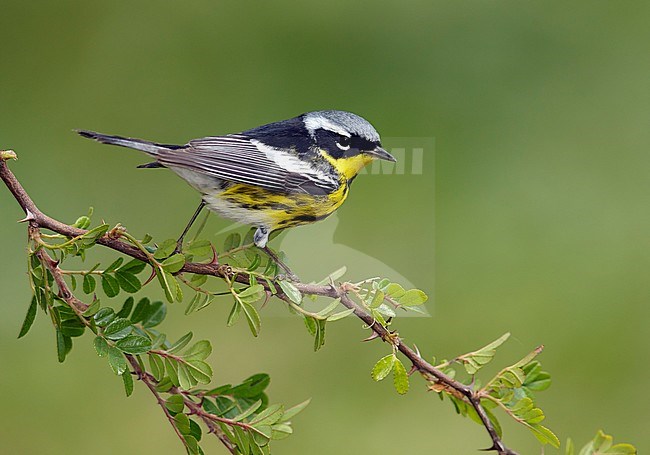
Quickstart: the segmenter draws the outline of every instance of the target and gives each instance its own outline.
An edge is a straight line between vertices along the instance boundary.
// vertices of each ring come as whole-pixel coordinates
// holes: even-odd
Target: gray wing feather
[[[339,185],[336,180],[317,171],[309,172],[293,172],[269,157],[244,135],[229,135],[228,136],[210,137],[192,140],[185,147],[175,150],[166,150],[160,153],[156,158],[163,166],[183,168],[224,180],[236,183],[242,183],[261,187],[275,192],[321,194],[326,194],[336,190]]]

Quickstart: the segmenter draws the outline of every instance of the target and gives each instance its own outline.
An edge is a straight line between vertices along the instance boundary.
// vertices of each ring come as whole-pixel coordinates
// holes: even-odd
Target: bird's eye
[[[336,143],[339,149],[344,150],[349,150],[350,148],[350,137],[345,136],[341,135]]]

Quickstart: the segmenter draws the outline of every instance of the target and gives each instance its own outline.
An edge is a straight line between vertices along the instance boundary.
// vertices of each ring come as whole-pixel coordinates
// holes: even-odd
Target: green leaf
[[[89,318],[93,316],[99,311],[100,307],[100,301],[99,299],[95,299],[88,307],[83,313],[83,316]]]
[[[390,297],[394,299],[398,299],[403,296],[406,292],[402,286],[396,283],[389,283],[385,288],[381,288],[384,293]]]
[[[106,268],[105,267],[104,274],[111,273],[117,269],[124,261],[125,260],[121,257],[117,259]]]
[[[202,437],[202,432],[201,428],[198,423],[197,423],[193,420],[190,419],[190,434],[198,441],[200,441]]]
[[[36,315],[37,307],[37,301],[35,296],[33,296],[25,318],[19,333],[18,338],[21,338],[27,334],[32,325]]]
[[[174,417],[175,422],[178,429],[183,435],[185,435],[189,434],[190,430],[189,418],[185,414],[181,413],[177,413]]]
[[[238,233],[231,233],[231,234],[227,236],[224,242],[224,247],[223,245],[224,252],[227,252],[233,249],[238,247],[241,243],[241,235]]]
[[[307,316],[305,314],[304,319],[305,325],[309,333],[313,336],[317,335],[316,334],[317,329],[316,325],[316,321],[313,317]]]
[[[212,346],[208,340],[202,340],[197,342],[188,349],[182,356],[187,360],[203,360],[207,358],[211,354],[212,350]]]
[[[460,357],[468,374],[473,375],[482,367],[492,361],[496,353],[496,349],[500,346],[510,337],[510,333],[507,333],[502,336],[493,342],[478,350]]]
[[[543,391],[550,387],[552,381],[549,373],[541,370],[541,364],[535,360],[523,367],[526,377],[523,386],[531,391]]]
[[[72,291],[75,291],[77,287],[77,283],[76,278],[74,275],[70,275],[71,285]]]
[[[144,262],[137,259],[133,259],[128,262],[120,267],[119,266],[118,272],[127,272],[133,274],[137,274],[143,271],[147,264]]]
[[[57,327],[56,331],[57,353],[57,357],[59,362],[61,363],[65,361],[65,358],[69,350],[67,346],[68,342],[66,342],[66,338],[61,331]]]
[[[150,301],[147,297],[140,299],[133,312],[130,318],[134,324],[142,321],[146,315],[149,309],[150,305]]]
[[[254,413],[259,409],[262,404],[262,400],[257,400],[249,407],[239,414],[232,418],[233,421],[238,422],[239,422],[248,417]]]
[[[207,384],[211,381],[213,373],[211,366],[205,362],[201,360],[191,359],[192,360],[186,359],[187,362],[186,365],[190,374],[200,383]]]
[[[566,444],[565,455],[575,455],[575,448],[573,442],[570,438],[568,438]]]
[[[282,417],[284,413],[284,407],[280,404],[275,404],[267,408],[254,417],[250,422],[251,424],[260,425],[270,425],[274,424],[279,421]],[[269,436],[270,439],[270,433]]]
[[[240,385],[232,388],[228,393],[237,398],[254,398],[260,395],[268,386],[270,382],[270,378],[268,374],[260,373],[252,376],[243,381]]]
[[[233,325],[238,319],[241,312],[242,306],[242,305],[239,301],[235,301],[232,307],[227,320],[227,326],[229,327]]]
[[[173,254],[176,247],[176,239],[167,239],[160,244],[154,254],[154,258],[160,260],[167,258]]]
[[[189,342],[192,338],[194,333],[190,331],[178,340],[168,349],[167,350],[168,353],[174,353],[179,351],[183,349]]]
[[[320,281],[314,284],[319,285],[325,285],[335,281],[342,277],[347,272],[347,268],[346,266],[342,266],[342,267],[336,270],[331,273],[326,277]]]
[[[285,411],[282,417],[281,422],[288,422],[296,415],[306,408],[312,399],[308,399],[286,410]]]
[[[131,354],[139,354],[144,353],[150,350],[152,346],[151,340],[147,337],[139,335],[130,335],[126,337],[118,340],[114,345],[121,351]]]
[[[119,294],[120,288],[118,280],[114,276],[106,274],[101,275],[102,288],[105,294],[110,298],[117,296]]]
[[[184,398],[180,395],[172,395],[167,399],[165,403],[165,407],[171,412],[175,414],[181,413],[184,408]]]
[[[125,358],[121,351],[117,348],[113,346],[108,346],[108,356],[109,364],[114,373],[118,375],[121,375],[127,371],[127,363]]]
[[[272,430],[271,439],[275,440],[279,440],[284,439],[289,436],[293,433],[292,427],[288,425],[283,423],[279,423],[272,426]]]
[[[262,285],[256,284],[257,285],[250,286],[242,291],[238,293],[238,295],[242,302],[251,304],[259,300],[264,297],[265,293],[265,289]]]
[[[140,290],[142,286],[140,281],[137,276],[129,272],[119,270],[115,272],[115,277],[117,280],[120,287],[125,291],[129,293],[134,293]]]
[[[378,308],[383,302],[385,298],[385,293],[379,289],[375,291],[373,298],[370,302],[368,306],[371,308]]]
[[[543,444],[551,444],[554,448],[559,448],[560,442],[556,435],[549,429],[539,424],[535,424],[529,426],[533,432],[536,438]]]
[[[177,284],[174,277],[168,271],[156,269],[156,275],[167,300],[169,303],[173,303],[175,298],[175,293]]]
[[[150,352],[149,354],[150,372],[158,382],[163,378],[165,369],[164,368],[164,363],[163,359],[159,356]]]
[[[329,322],[333,322],[344,318],[350,315],[354,312],[354,309],[347,309],[345,310],[331,315],[327,317],[327,321]]]
[[[198,442],[193,435],[185,435],[184,437],[185,445],[189,455],[204,455],[204,453],[200,446],[199,447]]]
[[[255,254],[251,262],[247,267],[247,271],[254,271],[260,266],[261,262],[261,257],[259,254]]]
[[[246,303],[242,303],[241,307],[245,315],[250,329],[253,335],[256,337],[258,336],[261,326],[261,322],[259,314],[254,306],[250,304]]]
[[[191,389],[196,383],[194,379],[190,374],[186,365],[186,364],[179,362],[177,371],[178,375],[179,385],[182,389],[187,390]]]
[[[108,224],[102,224],[92,229],[85,233],[82,237],[84,245],[90,246],[96,242],[99,238],[103,237],[110,227]]]
[[[154,336],[153,340],[152,341],[152,349],[158,349],[162,347],[166,340],[166,335],[163,333],[158,333],[154,330],[150,330],[149,333]]]
[[[171,381],[175,386],[179,386],[178,369],[178,363],[175,359],[171,359],[165,356],[164,361],[166,368],[167,373]]]
[[[128,318],[131,311],[133,309],[134,301],[133,297],[129,296],[125,301],[122,307],[118,313],[116,315],[117,317],[122,318]]]
[[[87,274],[83,276],[82,289],[85,294],[90,294],[94,291],[96,286],[96,282],[95,278],[91,275]]]
[[[263,273],[264,276],[272,277],[276,277],[278,270],[278,266],[277,265],[272,258],[268,257],[268,262]],[[269,283],[272,290],[275,295],[277,292],[272,284],[272,282],[267,279],[267,283]]]
[[[422,291],[418,289],[413,289],[406,291],[403,295],[396,299],[400,305],[409,306],[414,306],[423,304],[429,297]]]
[[[396,390],[399,394],[404,394],[408,392],[409,388],[409,380],[407,372],[403,364],[399,359],[395,359],[395,362],[393,368],[393,378],[394,386]]]
[[[321,310],[316,313],[319,316],[325,316],[333,311],[340,303],[339,299],[335,299],[327,306]]]
[[[314,351],[318,351],[325,343],[325,334],[326,320],[315,320],[316,329],[316,333],[314,339]]]
[[[211,253],[212,249],[210,241],[203,239],[195,240],[189,243],[187,249],[185,250],[186,254],[194,256],[207,256]]]
[[[78,218],[77,219],[73,225],[73,226],[78,228],[81,229],[87,229],[90,225],[91,221],[89,217],[84,215]]]
[[[252,448],[256,447],[260,451],[253,450],[252,453],[256,455],[261,455],[262,453],[260,447],[263,446],[267,446],[270,441],[272,434],[272,429],[270,425],[257,424],[253,427],[258,431],[252,433],[253,439],[255,444]]]
[[[122,377],[126,395],[127,397],[131,396],[134,387],[132,375],[129,373],[125,373],[127,374],[122,374]]]
[[[581,449],[580,455],[636,455],[637,451],[635,447],[629,444],[619,444],[613,445],[613,437],[599,430],[593,440]],[[569,454],[569,448],[567,448],[567,454]]]
[[[206,275],[197,274],[193,274],[190,280],[192,284],[196,287],[201,287],[207,280],[208,276]]]
[[[236,425],[233,429],[235,436],[235,441],[239,449],[240,453],[246,455],[251,454],[251,438],[248,433]]]
[[[99,336],[97,336],[94,340],[94,347],[98,356],[100,357],[104,357],[108,355],[108,349],[109,347],[105,339]]]
[[[106,338],[113,340],[118,340],[125,337],[130,334],[133,328],[129,319],[123,318],[116,318],[104,329],[103,334]]]
[[[278,283],[280,287],[286,296],[293,302],[299,305],[302,300],[302,296],[299,290],[295,286],[292,282],[284,280],[279,280]]]
[[[165,271],[173,274],[181,270],[185,263],[185,257],[182,253],[177,253],[166,259],[161,263],[161,265]]]
[[[392,370],[394,366],[396,359],[395,354],[389,354],[378,361],[374,366],[371,373],[372,378],[376,381],[380,381],[384,379]]]
[[[158,325],[165,319],[167,311],[167,306],[163,302],[159,301],[155,301],[150,305],[148,313],[142,322],[143,327],[148,328],[154,327]]]
[[[155,387],[156,391],[163,393],[168,393],[174,386],[169,376],[164,376],[160,381]]]
[[[623,443],[621,444],[617,444],[613,446],[602,454],[609,455],[637,455],[637,451],[634,446],[630,444]]]
[[[104,307],[97,311],[97,313],[93,317],[97,326],[104,327],[114,320],[116,316],[113,309],[109,307]]]
[[[85,326],[80,320],[75,317],[74,319],[66,319],[61,322],[60,329],[63,335],[69,337],[77,337],[82,336],[85,330]]]

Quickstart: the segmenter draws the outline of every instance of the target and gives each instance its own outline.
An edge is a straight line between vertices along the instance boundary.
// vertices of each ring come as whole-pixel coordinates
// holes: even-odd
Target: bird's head
[[[337,170],[341,174],[351,180],[365,166],[374,160],[381,159],[395,162],[396,160],[391,154],[381,147],[380,136],[372,125],[363,118],[355,114],[343,111],[329,110],[311,112],[303,115],[302,119],[305,127],[315,143],[321,155],[329,161]]]

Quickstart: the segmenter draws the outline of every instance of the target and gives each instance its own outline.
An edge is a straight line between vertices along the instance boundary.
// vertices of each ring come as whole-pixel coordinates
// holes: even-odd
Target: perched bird
[[[82,130],[77,131],[80,135],[102,143],[116,145],[143,151],[153,157],[155,161],[138,167],[149,168],[165,167],[172,170],[202,194],[202,201],[179,240],[179,248],[184,236],[204,206],[222,216],[257,228],[254,237],[255,245],[265,250],[271,231],[311,223],[325,218],[336,210],[348,196],[350,185],[361,169],[375,159],[395,161],[394,157],[381,147],[380,136],[372,125],[360,116],[345,111],[327,110],[306,113],[294,118],[257,127],[240,133],[194,139],[183,145],[169,145]]]

